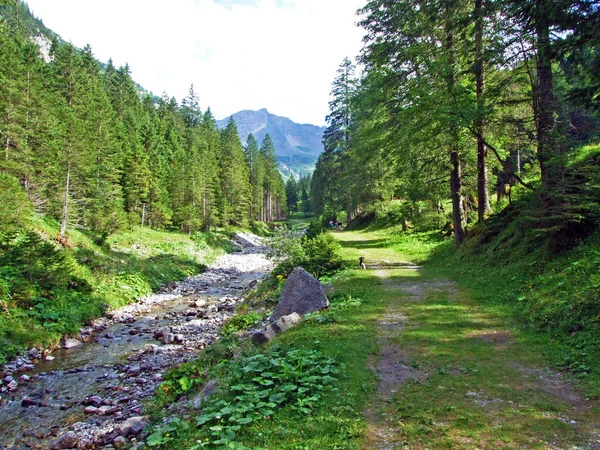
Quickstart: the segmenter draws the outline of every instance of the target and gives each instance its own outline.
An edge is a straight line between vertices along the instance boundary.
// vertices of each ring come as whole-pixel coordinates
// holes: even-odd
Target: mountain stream
[[[150,397],[168,369],[178,364],[195,358],[199,351],[214,342],[224,321],[235,314],[236,307],[243,299],[243,293],[257,284],[272,268],[272,262],[266,258],[264,247],[250,234],[235,240],[242,249],[239,253],[223,255],[203,273],[178,283],[169,283],[159,293],[143,298],[137,303],[109,313],[80,330],[79,339],[66,340],[63,348],[47,355],[33,349],[25,356],[0,369],[0,447],[12,450],[82,448],[88,449],[138,447],[141,431],[146,424],[142,403],[144,399]]]

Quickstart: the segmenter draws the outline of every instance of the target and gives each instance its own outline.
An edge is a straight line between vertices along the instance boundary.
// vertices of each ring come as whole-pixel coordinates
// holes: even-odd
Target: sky
[[[241,110],[266,108],[273,114],[288,117],[298,123],[325,125],[331,88],[337,69],[346,56],[353,60],[360,52],[364,30],[355,25],[359,18],[355,12],[366,4],[365,0],[54,0],[25,0],[33,14],[64,39],[81,48],[89,43],[96,58],[106,63],[110,57],[117,68],[128,63],[134,80],[152,93],[161,97],[165,92],[179,101],[187,95],[192,83],[203,111],[209,106],[217,119],[223,119]]]

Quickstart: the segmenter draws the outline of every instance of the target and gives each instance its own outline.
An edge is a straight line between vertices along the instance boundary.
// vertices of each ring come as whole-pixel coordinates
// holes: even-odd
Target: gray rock
[[[175,337],[176,335],[172,333],[168,333],[164,335],[164,340],[163,340],[166,345],[171,344],[175,342]]]
[[[263,245],[261,237],[248,233],[238,232],[235,235],[234,240],[239,244],[244,247],[259,247]]]
[[[98,407],[98,406],[102,405],[103,401],[103,399],[99,396],[95,395],[87,398],[84,402],[85,405]]]
[[[69,449],[76,448],[80,442],[80,439],[74,431],[70,431],[65,434],[54,440],[50,445],[50,449],[53,450]]]
[[[21,406],[26,407],[32,406],[36,406],[38,403],[38,402],[28,397],[24,397],[21,402]]]
[[[38,359],[42,356],[41,355],[40,351],[36,348],[31,348],[28,353],[29,357],[30,357],[34,359]]]
[[[282,290],[277,307],[276,307],[271,319],[277,319],[283,316],[296,312],[303,315],[312,312],[320,310],[329,306],[329,302],[323,290],[319,281],[301,267],[296,267],[290,274]]]
[[[144,347],[144,353],[149,354],[154,354],[159,352],[160,350],[159,346],[154,344],[145,344]]]
[[[254,333],[252,337],[252,342],[257,345],[261,345],[265,344],[274,338],[278,334],[286,330],[295,326],[301,322],[302,316],[295,312],[288,315],[284,316],[269,324],[262,330]]]
[[[84,409],[84,413],[87,414],[99,414],[100,412],[98,408],[93,406],[88,406]]]
[[[118,427],[120,435],[126,437],[132,436],[136,436],[141,433],[148,424],[143,416],[136,416],[130,418],[126,420]]]
[[[195,397],[193,401],[193,405],[194,409],[199,409],[202,407],[202,403],[217,392],[220,386],[219,382],[216,380],[210,380],[205,386],[199,394]]]
[[[80,340],[68,338],[64,340],[63,347],[64,349],[68,349],[76,347],[83,345],[83,341],[82,343]]]
[[[117,436],[113,441],[113,446],[118,449],[121,448],[125,448],[127,445],[127,440],[122,436]]]

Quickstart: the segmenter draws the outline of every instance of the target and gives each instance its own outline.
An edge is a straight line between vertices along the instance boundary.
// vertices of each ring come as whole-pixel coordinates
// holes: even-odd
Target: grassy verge
[[[538,335],[546,343],[540,350],[551,363],[577,378],[589,395],[596,397],[600,394],[600,323],[598,319],[600,312],[600,287],[597,269],[599,262],[600,234],[589,238],[572,250],[558,254],[552,254],[544,247],[528,248],[524,246],[514,248],[511,255],[499,251],[479,253],[467,246],[457,254],[450,244],[438,249],[437,253],[427,264],[429,272],[447,276],[459,282],[477,302],[509,316],[521,327]]]
[[[155,406],[168,415],[169,405],[186,394],[188,401],[214,377],[221,379],[221,391],[200,410],[184,414],[154,430],[152,447],[170,449],[220,448],[221,444],[240,449],[348,449],[373,448],[372,429],[386,424],[393,446],[412,448],[569,448],[573,445],[584,445],[599,422],[598,407],[545,367],[554,345],[543,335],[514,321],[515,309],[490,287],[494,267],[469,266],[449,254],[442,243],[420,242],[429,236],[390,237],[382,233],[342,233],[334,233],[343,242],[343,254],[349,265],[363,254],[368,264],[383,261],[397,264],[414,258],[437,263],[420,271],[389,268],[373,270],[347,269],[330,280],[335,289],[330,310],[309,315],[301,325],[281,335],[265,350],[225,339],[198,360],[194,387],[182,392],[191,369],[183,367],[168,377],[166,390],[171,392]],[[387,399],[377,395],[378,380],[371,369],[381,355],[380,322],[391,312],[407,319],[385,345],[393,345],[398,351],[396,361],[401,369],[416,375],[395,388]],[[321,383],[326,388],[316,394],[300,385],[326,365],[326,372],[336,379]],[[277,367],[290,366],[286,376],[271,367],[250,365],[258,357]],[[316,363],[281,356],[300,353],[311,357]],[[401,289],[404,284],[421,286],[418,296]],[[284,389],[287,400],[275,405],[279,390]],[[441,278],[449,275],[460,281],[460,287]],[[477,275],[488,284],[466,283]],[[242,367],[246,375],[250,378],[231,376]],[[290,377],[297,377],[288,391]]]
[[[70,233],[70,247],[65,249],[57,245],[53,238],[59,234],[56,222],[39,220],[32,231],[5,233],[0,238],[0,307],[0,363],[26,347],[55,345],[62,335],[76,332],[88,320],[101,314],[106,307],[119,307],[154,291],[163,283],[180,280],[190,275],[201,272],[216,256],[229,248],[229,243],[225,236],[217,234],[198,234],[191,237],[183,234],[162,232],[141,228],[111,236],[101,244],[82,232],[74,231]]]
[[[550,363],[567,372],[578,380],[589,395],[595,397],[600,395],[600,306],[600,278],[596,270],[600,264],[600,233],[590,236],[571,249],[558,252],[552,250],[552,244],[545,245],[543,240],[533,240],[518,222],[502,218],[492,219],[489,225],[481,231],[476,230],[458,252],[451,239],[442,237],[439,232],[419,233],[403,233],[397,228],[355,235],[350,243],[363,253],[365,247],[393,250],[407,260],[425,266],[425,273],[433,277],[447,277],[459,283],[476,302],[507,317],[518,326],[540,336],[546,344],[540,350]]]

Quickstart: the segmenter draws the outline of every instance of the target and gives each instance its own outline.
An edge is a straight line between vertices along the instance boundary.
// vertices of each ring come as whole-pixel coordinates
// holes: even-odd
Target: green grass
[[[587,239],[572,250],[557,255],[549,253],[545,248],[516,248],[512,257],[500,261],[497,253],[475,253],[466,248],[457,254],[449,246],[440,248],[437,255],[428,264],[430,272],[448,276],[458,281],[473,297],[477,302],[508,316],[519,326],[539,335],[546,342],[542,351],[552,364],[566,371],[578,380],[589,395],[597,397],[600,393],[600,323],[598,319],[600,312],[600,279],[597,273],[597,268],[600,261],[600,234]]]
[[[295,230],[307,228],[313,217],[305,217],[305,214],[301,212],[295,212],[290,215],[287,221],[286,221],[291,228]]]
[[[248,356],[277,349],[284,352],[304,351],[317,353],[331,359],[340,369],[331,391],[325,392],[306,414],[291,405],[283,405],[268,416],[253,420],[235,431],[235,448],[272,449],[369,449],[378,446],[373,429],[384,425],[392,431],[389,440],[399,448],[423,449],[428,448],[565,448],[584,446],[600,422],[598,406],[572,387],[558,380],[556,373],[547,369],[548,356],[555,348],[546,335],[515,321],[515,308],[501,297],[511,287],[498,272],[498,266],[481,267],[482,261],[455,259],[443,241],[432,242],[431,235],[391,235],[378,231],[333,233],[343,244],[343,256],[350,264],[363,254],[368,265],[383,261],[390,263],[387,267],[368,270],[349,268],[330,279],[335,289],[328,311],[310,314],[301,325],[281,335],[266,350],[234,345],[228,352],[218,351],[212,357],[215,361],[238,354]],[[388,399],[377,396],[378,379],[370,368],[377,360],[382,341],[378,323],[391,311],[408,318],[403,328],[387,338],[385,345],[396,345],[399,362],[423,375],[398,387]],[[197,425],[194,417],[175,423],[170,430],[170,440],[158,448],[197,448],[216,430]],[[394,263],[426,261],[425,268],[418,271],[394,268]],[[404,283],[423,284],[422,295],[409,295],[401,289]],[[448,276],[460,281],[454,285],[445,280],[436,290],[426,288]],[[223,377],[226,393],[228,377]]]

